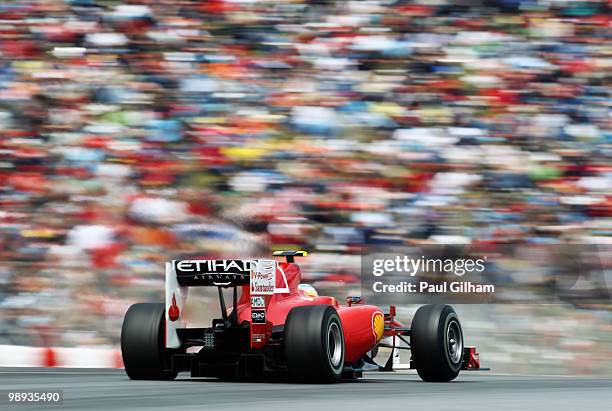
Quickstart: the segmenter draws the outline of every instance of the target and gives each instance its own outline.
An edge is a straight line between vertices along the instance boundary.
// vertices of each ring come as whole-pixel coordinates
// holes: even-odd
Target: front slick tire
[[[429,382],[449,382],[458,376],[462,364],[463,344],[463,336],[459,319],[453,308],[449,305],[437,304],[435,305],[426,305],[419,308],[413,318],[410,335],[412,360],[417,371],[422,380]]]
[[[171,380],[177,377],[177,372],[168,371],[169,361],[168,353],[164,347],[165,305],[161,303],[139,303],[131,306],[128,310],[124,318],[121,335],[121,350],[126,373],[130,379],[139,380]]]
[[[296,381],[307,382],[329,383],[338,381],[341,377],[344,364],[345,346],[342,326],[339,316],[333,307],[325,305],[294,307],[288,314],[284,329],[285,339],[285,351],[288,369],[291,378]]]

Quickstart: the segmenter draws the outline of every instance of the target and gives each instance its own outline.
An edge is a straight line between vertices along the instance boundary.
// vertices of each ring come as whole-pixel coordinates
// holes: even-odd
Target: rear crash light
[[[206,349],[211,349],[211,350],[215,348],[215,341],[214,330],[210,329],[211,330],[206,330],[203,335],[203,348]]]

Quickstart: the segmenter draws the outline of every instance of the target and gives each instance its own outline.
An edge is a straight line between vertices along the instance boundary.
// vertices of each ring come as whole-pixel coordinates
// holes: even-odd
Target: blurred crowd
[[[359,255],[370,247],[403,245],[417,242],[499,244],[517,243],[552,244],[559,242],[610,243],[612,207],[610,86],[611,54],[609,1],[513,0],[318,1],[192,0],[95,1],[91,0],[17,0],[0,4],[0,343],[54,345],[117,344],[121,317],[132,301],[163,298],[163,262],[182,256],[261,256],[273,249],[304,248],[314,253],[304,268],[306,282],[359,285]],[[594,327],[610,322],[610,316],[588,316]]]

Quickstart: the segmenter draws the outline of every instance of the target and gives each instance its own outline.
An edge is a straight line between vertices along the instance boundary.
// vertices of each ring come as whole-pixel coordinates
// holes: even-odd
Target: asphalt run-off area
[[[366,373],[363,379],[328,385],[312,384],[298,384],[281,381],[236,382],[201,378],[193,379],[183,373],[174,381],[130,381],[122,370],[88,369],[0,368],[0,386],[3,391],[24,391],[63,390],[63,403],[56,405],[7,404],[3,399],[3,409],[125,410],[228,410],[239,409],[243,411],[262,410],[451,410],[536,410],[540,411],[579,410],[609,410],[612,403],[612,379],[585,377],[518,375],[502,375],[491,372],[464,372],[455,381],[448,383],[424,383],[413,371],[403,371],[383,373]]]

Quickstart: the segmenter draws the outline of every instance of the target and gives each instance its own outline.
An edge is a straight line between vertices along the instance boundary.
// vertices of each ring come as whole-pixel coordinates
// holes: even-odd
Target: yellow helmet
[[[299,284],[298,286],[298,290],[300,290],[303,295],[309,297],[318,297],[318,294],[316,290],[312,285],[308,284]]]

